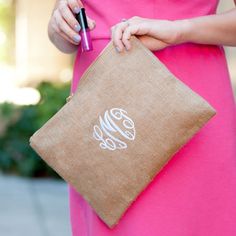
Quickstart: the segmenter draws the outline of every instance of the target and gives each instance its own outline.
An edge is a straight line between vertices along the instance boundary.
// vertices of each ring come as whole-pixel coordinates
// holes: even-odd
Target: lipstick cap
[[[86,16],[85,12],[85,8],[81,8],[78,14],[76,14],[76,18],[79,23],[81,27],[81,29],[87,29],[88,27],[87,19]]]

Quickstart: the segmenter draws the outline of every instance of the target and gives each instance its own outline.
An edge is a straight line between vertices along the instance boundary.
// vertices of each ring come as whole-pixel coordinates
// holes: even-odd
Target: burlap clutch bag
[[[134,36],[131,37],[132,49],[127,52],[117,53],[111,41],[107,45],[85,72],[81,78],[76,92],[69,101],[30,138],[30,145],[57,173],[76,189],[91,206],[102,220],[111,228],[115,226],[131,204],[170,159],[216,112],[206,101],[178,79]]]

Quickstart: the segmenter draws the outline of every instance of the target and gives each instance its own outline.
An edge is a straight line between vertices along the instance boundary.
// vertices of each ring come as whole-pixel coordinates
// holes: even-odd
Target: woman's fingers
[[[88,28],[89,26],[90,30],[94,29],[96,26],[96,22],[87,16]]]
[[[81,2],[76,0],[71,0],[65,1],[67,0],[61,0],[59,4],[57,9],[54,11],[53,16],[55,23],[56,26],[54,26],[55,30],[65,39],[76,45],[80,43],[81,38],[79,34],[79,32],[81,29],[81,27],[79,23],[76,19],[72,9],[75,11],[76,8],[80,9],[81,6],[83,6]],[[88,17],[88,25],[90,29],[94,29],[96,24],[94,23],[96,22]]]
[[[58,8],[58,11],[59,9],[61,15],[71,28],[72,29],[77,32],[79,32],[81,28],[79,24],[76,19],[67,5],[68,4],[61,3]]]
[[[139,25],[137,24],[135,25],[129,25],[124,31],[122,37],[122,41],[125,46],[126,49],[129,50],[131,49],[131,45],[129,40],[130,40],[131,35],[138,34],[139,29]]]
[[[140,29],[140,25],[143,21],[143,18],[136,16],[134,16],[128,20],[122,21],[122,22],[117,24],[111,28],[112,30],[112,34],[113,42],[114,46],[119,50],[117,51],[122,51],[125,46],[126,51],[127,49],[128,51],[131,47],[129,40],[132,34],[139,34]]]
[[[75,14],[79,13],[81,7],[83,7],[83,3],[79,0],[67,0],[68,2],[68,4],[72,12],[77,13]]]
[[[72,43],[73,45],[74,43],[74,41],[69,38],[66,34],[62,32],[60,28],[59,28],[57,24],[52,24],[53,30],[57,33],[61,35],[59,36],[63,36],[61,37],[68,41]]]
[[[66,21],[70,26],[73,29],[77,32],[79,32],[81,28],[78,21],[76,19],[74,14],[79,12],[80,8],[84,6],[83,5],[81,2],[81,1],[72,0],[68,0],[68,6],[63,0],[59,6],[59,11],[60,9],[61,14]],[[94,29],[96,25],[95,21],[90,18],[87,16],[88,25],[90,29],[90,30]]]
[[[66,40],[70,42],[75,45],[78,45],[78,43],[77,43],[69,37],[68,36],[68,35],[61,31],[60,30],[60,35]]]
[[[129,24],[125,21],[123,22],[122,22],[111,27],[112,34],[113,44],[118,52],[120,52],[124,49],[124,45],[122,41],[122,36],[125,29],[128,25]]]
[[[168,46],[170,46],[169,45],[168,41],[162,39],[165,37],[158,37],[159,34],[155,34],[155,37],[151,35],[150,36],[150,32],[155,31],[157,27],[156,26],[158,22],[157,21],[153,22],[153,20],[135,16],[131,18],[125,21],[126,22],[119,23],[112,27],[112,37],[114,46],[119,49],[116,51],[121,52],[125,46],[126,51],[127,50],[131,50],[131,46],[130,39],[132,35],[136,35],[144,45],[148,48],[153,51],[162,49]],[[157,32],[161,31],[166,32],[166,28],[162,25],[160,25],[160,30]]]
[[[128,27],[126,27],[123,33],[122,37],[122,41],[125,46],[127,50],[129,50],[131,49],[130,38],[132,35],[147,35],[148,33],[148,28],[147,24],[143,23],[138,23],[134,24],[130,23]]]
[[[80,42],[81,38],[79,34],[73,30],[71,28],[67,23],[64,18],[63,18],[59,12],[59,11],[56,10],[54,14],[55,14],[55,16],[59,33],[60,34],[64,37],[66,35],[70,40],[73,44],[78,45]]]
[[[75,33],[66,23],[62,18],[62,24],[60,26],[61,31],[65,34],[72,40],[74,41],[72,42],[76,45],[79,44],[81,39],[80,35]]]

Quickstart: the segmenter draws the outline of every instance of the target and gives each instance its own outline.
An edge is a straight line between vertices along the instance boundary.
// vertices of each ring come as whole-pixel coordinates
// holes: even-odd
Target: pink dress
[[[186,43],[169,47],[160,51],[153,52],[176,76],[208,101],[217,111],[217,115],[213,118],[184,146],[155,178],[153,182],[146,188],[128,210],[114,229],[109,229],[82,197],[69,185],[70,213],[73,236],[202,236],[236,236],[236,115],[235,104],[223,47],[219,46]],[[93,0],[84,1],[87,15],[96,20],[97,26],[91,33],[93,40],[94,51],[86,53],[78,51],[74,67],[74,75],[70,91],[75,92],[82,74],[110,40],[110,27],[119,22],[123,18],[129,18],[135,15],[148,18],[165,19],[181,19],[204,15],[215,14],[219,0],[105,0],[101,1]]]

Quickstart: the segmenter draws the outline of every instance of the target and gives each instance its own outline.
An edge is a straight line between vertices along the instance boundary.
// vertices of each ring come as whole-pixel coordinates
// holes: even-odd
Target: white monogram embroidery
[[[104,114],[104,118],[103,119],[100,115],[99,118],[100,128],[99,125],[94,125],[93,137],[97,140],[100,141],[100,147],[103,149],[115,150],[118,149],[123,149],[127,148],[127,145],[125,141],[120,139],[114,136],[116,136],[116,134],[120,134],[124,139],[130,140],[134,140],[135,138],[135,130],[134,123],[131,118],[130,118],[126,115],[127,113],[126,111],[120,108],[113,108],[108,111],[107,109]],[[118,120],[122,121],[122,123],[123,127],[121,128],[117,125],[115,121],[120,121]]]

